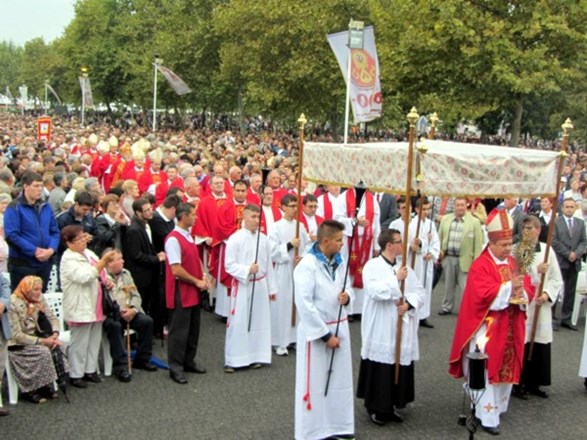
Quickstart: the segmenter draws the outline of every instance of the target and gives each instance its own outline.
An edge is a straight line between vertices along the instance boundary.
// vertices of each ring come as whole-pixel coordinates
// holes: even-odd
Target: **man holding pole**
[[[396,412],[395,408],[403,408],[414,399],[415,390],[414,373],[414,361],[419,360],[418,329],[418,312],[424,302],[425,293],[414,271],[398,260],[402,253],[402,240],[400,232],[394,229],[386,229],[378,236],[378,242],[382,251],[379,256],[369,261],[365,266],[363,275],[365,286],[365,301],[361,326],[362,339],[361,364],[357,389],[357,397],[364,399],[366,408],[373,423],[383,425],[388,421],[403,422],[403,417]],[[403,322],[399,379],[397,384],[394,380],[396,332],[398,318]],[[404,300],[402,302],[401,282],[406,283]]]
[[[340,254],[343,243],[344,224],[333,220],[325,220],[318,229],[318,240],[294,269],[295,301],[299,317],[297,337],[295,409],[295,439],[320,439],[335,436],[339,438],[354,436],[354,409],[351,347],[347,315],[344,309],[350,302],[350,282],[344,283],[346,266]]]
[[[528,243],[528,247],[534,249],[534,258],[529,269],[531,288],[535,290],[541,286],[541,276],[545,277],[541,294],[535,296],[535,300],[529,304],[527,311],[524,363],[520,384],[514,386],[513,395],[525,400],[527,393],[544,398],[548,397],[547,393],[538,387],[551,385],[551,344],[553,339],[552,320],[552,309],[563,286],[563,282],[558,264],[553,250],[549,247],[548,262],[545,264],[546,244],[538,242],[541,234],[541,222],[537,217],[529,215],[522,220],[521,228],[522,240],[517,244],[518,248]],[[536,318],[536,328],[533,335],[533,323]],[[515,249],[514,255],[518,254]]]
[[[269,234],[269,239],[271,246],[271,257],[275,267],[276,280],[278,287],[279,296],[271,305],[271,328],[272,344],[276,349],[276,355],[281,356],[288,356],[288,346],[296,341],[295,330],[295,319],[292,323],[292,313],[294,289],[293,280],[293,273],[294,267],[300,259],[310,241],[304,228],[299,228],[299,238],[296,238],[296,223],[295,218],[297,207],[297,195],[287,194],[282,197],[281,206],[283,217],[277,221]],[[298,249],[298,256],[296,261],[294,249]]]
[[[225,373],[234,373],[236,368],[247,367],[258,368],[263,364],[271,364],[271,328],[270,301],[275,300],[277,290],[271,257],[271,248],[268,238],[259,231],[260,207],[250,203],[243,210],[243,220],[244,226],[230,237],[226,246],[225,269],[234,279],[231,291],[225,345]]]
[[[431,207],[430,201],[426,196],[419,199],[417,214],[411,222],[409,230],[414,232],[414,236],[418,235],[414,244],[410,244],[410,253],[409,260],[415,263],[413,268],[417,276],[425,291],[424,302],[422,306],[419,310],[419,316],[420,326],[427,328],[433,328],[432,324],[427,321],[430,315],[432,288],[433,290],[434,267],[440,253],[440,243],[434,223],[428,217]]]

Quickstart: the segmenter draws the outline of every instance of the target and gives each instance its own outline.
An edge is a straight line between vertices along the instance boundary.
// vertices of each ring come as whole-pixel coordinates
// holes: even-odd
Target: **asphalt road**
[[[101,384],[92,384],[85,390],[69,388],[70,405],[61,397],[55,401],[37,405],[21,401],[13,407],[11,416],[0,418],[0,438],[5,439],[41,438],[46,439],[262,439],[292,439],[294,419],[293,400],[295,369],[295,351],[287,357],[274,356],[272,365],[261,369],[227,374],[222,371],[225,325],[214,316],[206,313],[203,317],[198,360],[208,368],[207,375],[188,375],[189,385],[178,385],[171,381],[166,371],[150,372],[136,371],[130,384],[119,383],[114,377],[105,378]],[[456,316],[437,316],[443,285],[442,281],[433,296],[432,321],[434,329],[419,329],[421,358],[416,367],[416,401],[403,412],[405,423],[379,427],[369,422],[361,400],[355,400],[356,439],[467,439],[467,430],[456,423],[462,407],[462,389],[460,383],[447,375],[447,362]],[[507,414],[501,417],[501,439],[587,439],[587,422],[585,416],[587,393],[577,374],[586,322],[583,317],[579,323],[579,333],[563,329],[556,333],[553,345],[553,385],[547,390],[551,396],[547,399],[532,397],[527,401],[512,399]],[[358,374],[360,346],[360,322],[351,323],[355,382]],[[165,359],[165,350],[157,340],[155,354]],[[488,433],[478,432],[475,437],[489,438]],[[9,402],[4,390],[4,403]]]

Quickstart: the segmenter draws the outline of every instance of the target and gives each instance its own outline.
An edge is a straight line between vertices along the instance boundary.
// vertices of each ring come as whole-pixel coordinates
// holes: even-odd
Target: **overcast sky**
[[[36,37],[43,37],[45,42],[49,42],[62,35],[64,29],[74,16],[74,10],[73,5],[75,0],[0,0],[0,41],[11,41],[17,45],[22,46],[27,41]]]

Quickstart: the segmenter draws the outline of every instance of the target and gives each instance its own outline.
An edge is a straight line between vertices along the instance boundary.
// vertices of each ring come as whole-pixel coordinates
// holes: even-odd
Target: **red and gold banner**
[[[52,119],[49,117],[42,117],[37,119],[37,134],[38,140],[46,143],[50,142],[51,138],[52,128]]]

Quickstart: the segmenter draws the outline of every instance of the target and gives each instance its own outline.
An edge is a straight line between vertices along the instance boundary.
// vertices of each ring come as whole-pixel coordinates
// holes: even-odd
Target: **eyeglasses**
[[[285,207],[290,208],[297,208],[297,204],[292,204],[288,205],[285,205]]]
[[[397,241],[392,241],[391,244],[402,244],[403,241],[401,240]]]
[[[141,212],[144,213],[152,212],[153,211],[152,207],[150,207],[146,209],[142,209]]]

